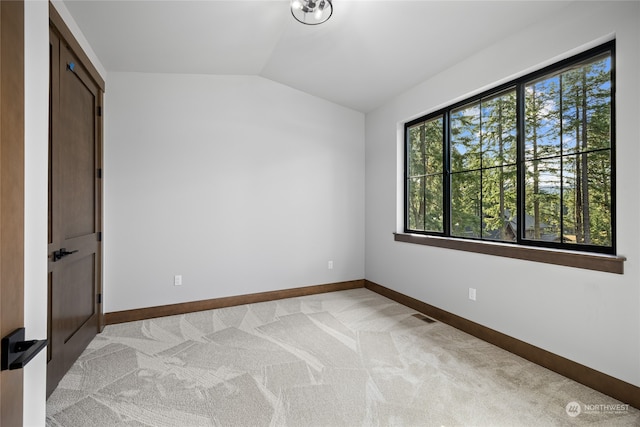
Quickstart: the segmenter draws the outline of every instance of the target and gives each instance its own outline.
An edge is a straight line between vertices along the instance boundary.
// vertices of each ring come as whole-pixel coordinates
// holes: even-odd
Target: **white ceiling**
[[[486,46],[547,16],[560,8],[569,6],[572,1],[468,1],[334,0],[334,13],[329,22],[316,26],[305,26],[294,20],[290,13],[288,0],[265,0],[137,1],[65,0],[64,2],[107,71],[125,71],[163,73],[258,75],[362,112],[369,112],[396,95],[418,84]]]

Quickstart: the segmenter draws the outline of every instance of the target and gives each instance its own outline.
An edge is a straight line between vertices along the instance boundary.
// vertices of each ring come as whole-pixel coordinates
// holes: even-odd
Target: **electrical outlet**
[[[181,286],[182,284],[182,275],[175,275],[174,278],[174,286]]]
[[[328,261],[328,267],[326,267],[330,270],[334,269],[333,268],[333,261],[331,260]]]
[[[476,301],[476,289],[474,288],[469,288],[469,299],[473,301]]]

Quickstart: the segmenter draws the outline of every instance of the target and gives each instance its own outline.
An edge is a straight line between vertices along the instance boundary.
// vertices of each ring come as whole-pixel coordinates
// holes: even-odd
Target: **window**
[[[405,127],[405,232],[448,237],[610,254],[615,254],[614,127],[614,41],[408,123]]]

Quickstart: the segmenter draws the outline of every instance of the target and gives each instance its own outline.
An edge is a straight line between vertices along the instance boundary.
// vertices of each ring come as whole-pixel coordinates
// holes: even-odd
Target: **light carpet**
[[[100,426],[305,426],[546,426],[579,425],[640,426],[640,411],[440,322],[427,322],[413,310],[365,289],[355,289],[108,326],[96,337],[60,383],[47,402],[47,426],[81,427]]]

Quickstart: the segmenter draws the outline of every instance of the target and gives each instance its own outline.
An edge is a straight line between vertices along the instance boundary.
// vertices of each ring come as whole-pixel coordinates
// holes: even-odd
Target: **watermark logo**
[[[597,415],[608,414],[606,415],[628,413],[629,409],[629,405],[620,403],[618,404],[581,404],[572,400],[566,405],[565,410],[568,416],[572,417],[576,417],[581,414],[595,414]]]
[[[565,408],[566,413],[571,417],[577,417],[582,411],[581,406],[578,402],[572,401],[567,404]]]

